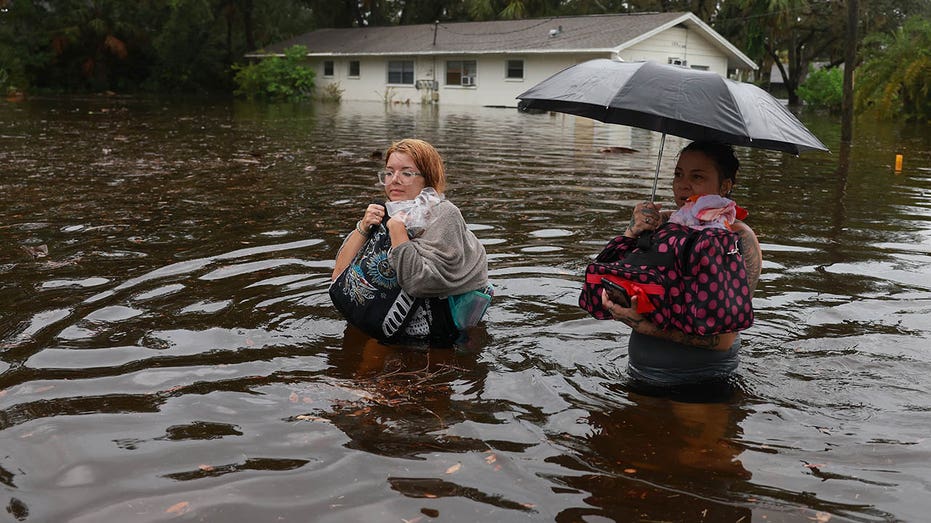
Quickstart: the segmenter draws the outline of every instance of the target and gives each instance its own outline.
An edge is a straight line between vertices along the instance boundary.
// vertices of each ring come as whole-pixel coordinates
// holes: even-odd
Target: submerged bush
[[[799,98],[807,104],[816,107],[825,108],[831,111],[840,111],[843,97],[843,72],[841,68],[835,67],[834,68],[812,69],[806,79],[798,88]]]
[[[283,58],[276,56],[265,58],[257,62],[246,65],[233,65],[235,73],[234,80],[237,87],[233,94],[251,99],[262,99],[274,101],[295,101],[309,98],[314,85],[315,72],[310,68],[302,63],[307,53],[307,48],[303,46],[294,46],[285,50]]]
[[[345,90],[340,87],[339,81],[338,82],[330,83],[321,89],[317,96],[320,101],[327,102],[333,102],[337,103],[341,102],[342,94]]]

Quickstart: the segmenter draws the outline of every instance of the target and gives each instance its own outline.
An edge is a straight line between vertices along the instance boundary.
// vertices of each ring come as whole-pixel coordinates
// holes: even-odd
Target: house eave
[[[323,58],[332,57],[336,58],[353,57],[387,57],[397,56],[401,57],[420,56],[440,56],[497,55],[507,54],[512,55],[529,55],[533,54],[540,55],[567,54],[610,54],[615,52],[615,48],[581,48],[577,49],[497,49],[474,51],[461,50],[457,51],[448,50],[426,51],[409,51],[346,53],[308,52],[306,57]],[[249,53],[244,56],[250,58],[283,57],[284,53]]]
[[[692,13],[685,13],[679,17],[623,43],[612,51],[618,53],[678,25],[684,24],[700,31],[712,41],[729,56],[728,66],[738,69],[758,70],[757,64]]]

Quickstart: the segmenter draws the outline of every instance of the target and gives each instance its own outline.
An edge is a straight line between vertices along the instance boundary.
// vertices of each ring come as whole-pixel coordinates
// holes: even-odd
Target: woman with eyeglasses
[[[482,244],[468,228],[459,209],[443,195],[446,183],[445,170],[441,156],[431,144],[419,139],[405,139],[390,145],[385,154],[385,168],[377,174],[388,201],[387,206],[376,203],[369,204],[338,252],[332,277],[331,296],[348,320],[377,338],[390,340],[407,338],[449,341],[470,325],[480,318],[490,300],[486,252]],[[371,318],[373,309],[362,312],[360,308],[369,306],[370,295],[389,294],[397,285],[402,291],[384,314],[385,318]],[[388,209],[402,209],[387,217]]]

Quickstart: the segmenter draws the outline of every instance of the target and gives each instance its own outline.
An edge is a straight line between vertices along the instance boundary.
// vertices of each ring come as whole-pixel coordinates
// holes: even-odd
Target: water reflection
[[[594,514],[621,520],[697,521],[738,521],[752,518],[751,504],[738,493],[748,497],[750,474],[738,459],[742,452],[740,423],[749,412],[738,404],[718,402],[684,402],[669,398],[629,393],[626,404],[606,411],[593,411],[587,418],[591,433],[566,443],[576,450],[587,474],[574,478],[566,478],[567,485],[592,492],[588,501],[594,508],[584,510],[574,509],[563,514],[571,519]],[[720,492],[731,492],[729,499],[721,499]],[[681,487],[670,488],[673,483]]]
[[[836,153],[795,156],[739,149],[742,170],[735,194],[764,246],[764,268],[755,303],[757,322],[745,335],[737,387],[716,395],[659,396],[632,386],[626,378],[626,328],[589,318],[577,306],[580,276],[589,260],[628,222],[630,206],[649,196],[659,139],[655,133],[564,117],[485,108],[302,104],[273,106],[116,98],[49,99],[0,106],[0,388],[0,477],[7,514],[19,521],[161,521],[178,517],[246,521],[314,518],[319,521],[436,518],[466,521],[586,520],[921,520],[931,452],[928,343],[931,159],[931,134],[923,128],[863,126],[848,153],[836,147],[836,125],[810,114],[805,121]],[[333,257],[363,203],[378,195],[375,152],[402,136],[427,138],[444,153],[450,175],[449,193],[488,251],[496,301],[468,347],[415,351],[385,347],[344,326],[326,294]],[[657,200],[669,204],[672,165],[683,140],[667,138]],[[893,150],[907,150],[906,170],[892,172]]]
[[[456,348],[417,348],[384,345],[353,327],[347,327],[341,350],[328,353],[330,368],[326,375],[342,380],[359,397],[356,401],[337,401],[328,412],[314,413],[327,419],[350,437],[349,448],[390,456],[413,458],[436,451],[452,452],[487,451],[489,446],[482,440],[457,436],[448,432],[450,427],[469,419],[482,419],[487,417],[478,403],[467,400],[471,391],[482,390],[488,367],[478,362],[480,351],[475,340],[481,333],[473,331],[472,340]]]

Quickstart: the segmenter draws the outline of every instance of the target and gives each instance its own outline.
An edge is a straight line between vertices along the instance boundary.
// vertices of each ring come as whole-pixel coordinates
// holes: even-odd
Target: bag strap
[[[618,261],[622,255],[628,254],[635,246],[636,240],[621,235],[612,239],[598,255],[595,259],[596,262],[603,263],[608,263]]]
[[[670,251],[663,253],[659,252],[656,246],[659,242],[655,236],[655,231],[651,231],[640,236],[637,241],[637,249],[622,260],[626,264],[637,266],[670,266],[675,264],[676,259],[674,253]]]
[[[731,231],[717,230],[715,234],[708,234],[703,231],[709,231],[709,228],[702,231],[694,231],[689,235],[680,252],[680,259],[681,267],[686,267],[689,262],[689,257],[695,248],[696,242],[703,241],[711,242],[715,241],[725,249],[721,254],[727,256],[737,255],[738,257],[742,257],[742,252],[739,245],[740,239],[739,235]]]

